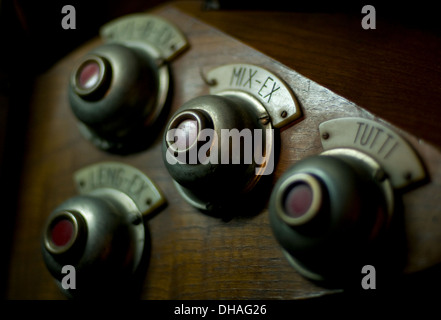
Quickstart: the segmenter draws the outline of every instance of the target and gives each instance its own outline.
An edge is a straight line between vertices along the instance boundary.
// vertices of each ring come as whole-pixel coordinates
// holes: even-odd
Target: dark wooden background
[[[176,1],[174,7],[234,37],[397,126],[437,147],[441,148],[441,114],[439,99],[441,91],[441,43],[439,27],[432,21],[433,13],[418,10],[419,17],[387,9],[384,14],[377,8],[377,30],[365,30],[361,28],[362,11],[334,12],[307,9],[263,8],[235,9],[228,5],[218,10],[205,10],[199,1]],[[43,264],[38,244],[44,219],[56,205],[75,194],[71,173],[85,165],[104,160],[123,161],[144,169],[147,155],[143,153],[124,157],[105,154],[88,144],[77,131],[63,95],[67,66],[96,43],[92,42],[58,62],[66,52],[74,49],[93,35],[96,22],[87,30],[81,27],[73,44],[60,40],[66,33],[53,32],[49,41],[45,35],[22,30],[23,24],[18,23],[17,39],[25,39],[34,46],[6,61],[17,63],[16,68],[5,68],[13,86],[6,96],[9,103],[2,162],[1,180],[3,209],[2,258],[2,283],[4,296],[8,299],[58,299],[63,297],[53,283]],[[333,292],[314,285],[295,274],[283,257],[260,215],[254,219],[236,219],[229,223],[207,217],[184,204],[170,206],[151,222],[154,247],[151,259],[157,261],[148,269],[141,297],[149,299],[266,299],[304,298]],[[152,158],[146,171],[164,190],[167,196],[179,204],[179,196],[169,180],[160,158]],[[436,268],[422,274],[405,278],[401,288],[430,290],[441,283]],[[159,2],[114,1],[102,21],[127,13],[149,8]],[[50,103],[61,105],[59,109],[48,108],[44,102],[46,97],[59,100]],[[35,46],[41,40],[47,47]],[[24,18],[31,27],[39,22],[32,23]],[[248,265],[251,260],[257,265]]]

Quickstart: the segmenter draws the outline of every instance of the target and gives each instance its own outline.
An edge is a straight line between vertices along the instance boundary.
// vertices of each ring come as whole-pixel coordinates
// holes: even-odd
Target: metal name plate
[[[117,41],[141,41],[146,42],[154,47],[160,52],[161,58],[166,60],[170,60],[188,47],[188,42],[185,36],[178,28],[168,21],[158,16],[150,14],[131,14],[112,21],[103,26],[100,30],[100,35],[106,42]]]
[[[419,157],[412,147],[400,136],[395,132],[386,126],[374,121],[363,118],[351,117],[331,120],[321,123],[319,127],[322,145],[325,151],[336,148],[352,148],[366,153],[378,162],[389,176],[391,183],[394,188],[402,188],[414,183],[418,182],[426,178],[426,173],[425,168]]]
[[[101,162],[78,170],[74,175],[74,180],[76,183],[77,189],[80,194],[87,194],[94,190],[104,188],[111,188],[122,192],[129,196],[135,203],[138,208],[143,215],[147,215],[155,210],[165,204],[166,200],[159,188],[141,171],[131,166],[116,162]]]
[[[232,90],[239,90],[250,94],[256,98],[262,103],[269,114],[274,127],[280,128],[288,124],[301,116],[301,110],[298,101],[289,87],[279,77],[267,70],[257,66],[248,64],[231,64],[218,67],[209,71],[207,75],[208,81],[213,84],[210,87],[210,93],[215,94],[223,91]]]

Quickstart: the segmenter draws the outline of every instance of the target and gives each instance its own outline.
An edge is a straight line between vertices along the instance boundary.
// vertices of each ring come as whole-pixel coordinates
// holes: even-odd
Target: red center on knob
[[[304,183],[298,183],[293,186],[288,193],[285,199],[284,206],[286,213],[290,216],[296,218],[303,216],[310,208],[312,204],[313,200],[313,192],[311,188],[308,184]]]
[[[197,121],[188,119],[180,122],[176,129],[177,129],[175,136],[176,140],[175,145],[178,150],[184,150],[188,148],[194,144],[197,140],[198,134],[198,130],[199,130]]]
[[[66,245],[70,242],[74,235],[74,225],[70,220],[66,219],[62,219],[57,222],[54,225],[51,230],[51,240],[53,244],[57,246],[62,247]]]
[[[80,88],[84,90],[87,90],[97,85],[100,80],[100,72],[101,72],[99,64],[96,61],[92,60],[88,60],[80,67],[77,73],[77,83]]]

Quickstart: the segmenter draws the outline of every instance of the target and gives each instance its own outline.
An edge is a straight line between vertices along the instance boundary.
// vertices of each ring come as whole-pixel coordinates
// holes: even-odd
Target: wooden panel
[[[275,174],[268,183],[274,183],[287,168],[297,160],[322,151],[318,134],[318,124],[325,120],[348,115],[376,118],[371,114],[298,74],[292,68],[364,106],[369,106],[368,110],[411,132],[414,136],[403,134],[422,155],[428,167],[432,181],[424,187],[408,193],[404,197],[409,256],[407,271],[414,271],[441,263],[441,210],[437,207],[441,186],[440,152],[418,138],[421,137],[441,147],[441,132],[433,131],[441,117],[435,102],[440,89],[438,57],[435,53],[440,47],[440,41],[430,37],[433,42],[422,42],[420,34],[412,32],[404,44],[402,34],[392,28],[385,33],[361,33],[358,18],[336,15],[254,12],[245,15],[232,12],[201,12],[192,4],[183,3],[154,11],[180,27],[188,37],[191,48],[172,62],[175,88],[171,109],[172,114],[184,101],[209,92],[200,73],[225,63],[246,62],[263,66],[279,75],[293,88],[304,110],[302,121],[281,131],[282,152]],[[37,79],[31,98],[26,150],[18,193],[19,201],[13,238],[6,296],[11,299],[58,299],[63,297],[54,284],[43,263],[39,242],[44,221],[54,207],[76,193],[72,178],[74,172],[87,165],[106,160],[124,162],[140,169],[159,185],[169,202],[168,206],[149,222],[153,243],[150,263],[142,288],[141,299],[285,299],[313,297],[334,292],[311,283],[296,273],[287,262],[270,232],[267,207],[252,217],[237,217],[228,222],[204,215],[193,208],[182,199],[173,185],[162,161],[161,142],[163,132],[159,132],[152,146],[144,152],[126,156],[111,155],[98,150],[81,136],[67,102],[67,81],[74,62],[101,41],[96,38],[70,54]],[[281,64],[182,12],[187,11],[237,36],[285,64]],[[420,60],[409,61],[411,54],[405,50],[413,45],[426,48]],[[318,104],[313,95],[322,90],[323,104]],[[422,101],[423,109],[417,109],[409,100]],[[377,64],[382,72],[370,68]],[[389,44],[390,51],[379,44]],[[367,59],[369,68],[363,65]]]

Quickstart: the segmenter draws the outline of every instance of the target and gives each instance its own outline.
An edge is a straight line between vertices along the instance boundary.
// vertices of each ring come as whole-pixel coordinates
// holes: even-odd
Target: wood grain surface
[[[281,155],[275,174],[268,183],[274,183],[288,167],[298,160],[322,151],[316,128],[321,121],[341,116],[353,115],[375,118],[370,112],[403,130],[402,133],[423,156],[431,176],[430,183],[403,196],[407,219],[408,251],[406,272],[419,272],[400,280],[394,290],[430,289],[440,284],[437,266],[441,261],[441,211],[438,198],[441,193],[441,143],[439,97],[441,92],[440,39],[436,31],[379,20],[376,30],[363,30],[360,25],[361,14],[255,11],[203,11],[199,2],[182,1],[153,11],[172,21],[186,33],[191,47],[171,63],[175,85],[170,114],[191,98],[208,93],[208,88],[199,74],[224,63],[247,62],[263,66],[273,71],[292,85],[304,108],[305,115],[302,121],[281,131]],[[147,151],[125,156],[114,155],[98,150],[81,136],[67,101],[67,82],[73,64],[89,50],[101,43],[101,39],[93,39],[59,61],[35,80],[29,100],[22,159],[17,161],[19,172],[14,188],[11,192],[13,215],[9,228],[12,234],[7,256],[4,294],[7,299],[64,299],[43,264],[40,246],[41,233],[46,217],[60,203],[76,194],[72,176],[75,171],[85,166],[102,161],[120,161],[134,166],[146,173],[163,191],[168,201],[167,207],[149,222],[152,239],[151,259],[139,296],[143,299],[283,299],[310,298],[337,292],[309,282],[296,273],[285,259],[270,230],[266,204],[257,215],[224,221],[200,213],[185,202],[174,187],[162,161],[161,150],[162,131]],[[308,109],[308,92],[295,87],[298,74],[311,79],[313,87],[321,85],[344,97],[337,101],[339,108],[335,110],[326,105],[321,109]],[[8,154],[8,163],[12,163],[15,156]]]

